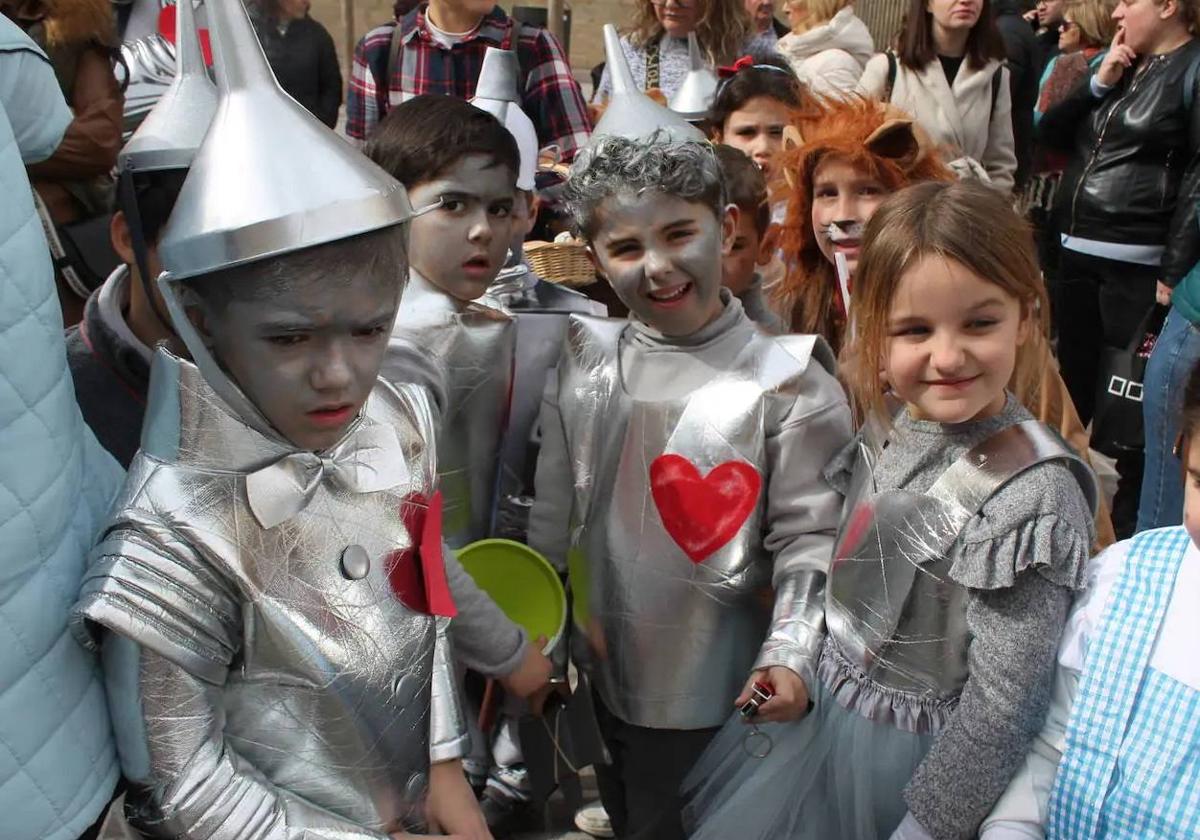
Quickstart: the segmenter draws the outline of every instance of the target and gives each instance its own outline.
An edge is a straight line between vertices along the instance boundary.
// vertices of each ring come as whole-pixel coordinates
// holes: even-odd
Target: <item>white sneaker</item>
[[[615,838],[609,817],[602,804],[598,801],[584,806],[575,814],[574,821],[577,828],[590,836],[598,838]]]

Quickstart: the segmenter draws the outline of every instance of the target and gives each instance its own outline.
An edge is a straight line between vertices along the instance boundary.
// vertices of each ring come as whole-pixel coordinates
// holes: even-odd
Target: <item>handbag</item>
[[[1143,415],[1143,382],[1147,362],[1160,333],[1169,308],[1156,303],[1146,314],[1127,347],[1106,347],[1101,351],[1091,435],[1091,447],[1104,454],[1113,457],[1144,447]]]

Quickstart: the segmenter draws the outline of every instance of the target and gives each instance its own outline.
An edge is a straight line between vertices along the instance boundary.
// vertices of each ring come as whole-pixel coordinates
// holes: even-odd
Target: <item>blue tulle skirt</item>
[[[736,713],[717,735],[684,782],[685,824],[692,838],[710,840],[886,840],[903,819],[907,809],[901,793],[933,741],[934,736],[911,733],[871,721],[839,705],[817,679],[810,714],[794,723],[760,725],[758,729],[772,740],[770,752],[761,758],[763,742],[751,736],[753,730]]]

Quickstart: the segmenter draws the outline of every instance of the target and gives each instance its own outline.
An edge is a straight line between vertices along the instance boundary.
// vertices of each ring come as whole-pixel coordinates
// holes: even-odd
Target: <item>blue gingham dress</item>
[[[1157,635],[1170,602],[1180,564],[1191,543],[1182,526],[1145,532],[1134,538],[1120,577],[1108,601],[1100,633],[1089,649],[1080,687],[1068,727],[1064,754],[1050,799],[1046,836],[1050,840],[1178,840],[1200,838],[1200,692],[1149,667]]]

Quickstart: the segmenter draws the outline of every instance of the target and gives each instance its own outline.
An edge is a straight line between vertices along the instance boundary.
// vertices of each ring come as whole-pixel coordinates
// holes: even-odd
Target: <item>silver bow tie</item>
[[[319,455],[308,451],[292,453],[248,475],[246,482],[249,505],[256,518],[266,530],[288,520],[305,508],[323,482],[329,479],[343,489],[358,493],[374,492],[396,487],[408,479],[409,473],[396,431],[389,425],[373,424],[363,426],[343,439],[341,443]]]

